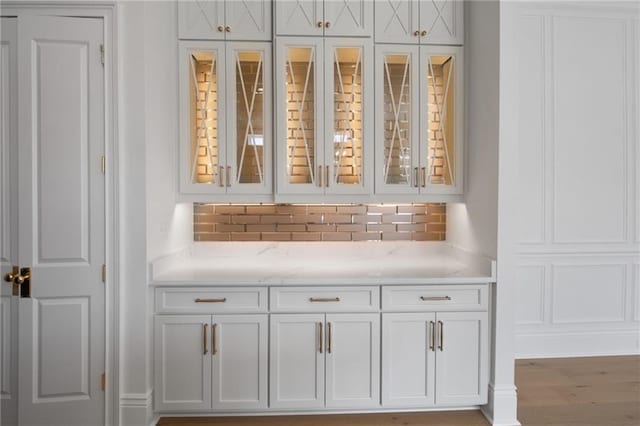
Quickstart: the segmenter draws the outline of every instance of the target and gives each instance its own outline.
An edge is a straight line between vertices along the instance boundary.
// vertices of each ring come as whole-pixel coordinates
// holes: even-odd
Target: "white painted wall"
[[[516,349],[517,357],[535,357],[640,353],[640,170],[640,6],[635,3],[593,3],[589,2],[555,3],[520,4],[518,12],[519,90],[519,122],[518,147],[519,151],[517,248]]]

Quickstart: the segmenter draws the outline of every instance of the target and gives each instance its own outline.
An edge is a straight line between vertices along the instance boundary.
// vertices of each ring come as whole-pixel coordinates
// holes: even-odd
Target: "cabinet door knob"
[[[219,25],[217,28],[218,32],[223,32],[225,28],[223,27],[225,26]]]
[[[322,21],[318,21],[317,23],[317,27],[320,28],[321,28],[325,25],[324,24]]]
[[[414,36],[418,37],[419,35],[420,37],[420,32],[421,31],[418,30],[414,31]]]
[[[231,28],[230,26],[226,26],[225,29],[226,32],[231,32]]]
[[[330,26],[330,22],[326,22],[324,26],[326,27],[324,28],[329,28]]]
[[[427,35],[427,31],[425,30],[424,30],[419,34],[424,37],[425,36]]]

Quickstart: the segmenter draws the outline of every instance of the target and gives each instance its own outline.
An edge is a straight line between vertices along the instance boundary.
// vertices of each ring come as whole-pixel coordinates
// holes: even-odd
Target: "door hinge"
[[[101,157],[101,170],[102,174],[105,174],[106,172],[106,159],[104,155],[102,156]]]
[[[105,283],[106,283],[106,275],[107,273],[106,264],[103,264],[102,267],[102,282]]]
[[[105,61],[105,51],[104,46],[102,43],[100,46],[100,53],[101,63],[104,67]]]
[[[104,391],[106,390],[106,373],[102,373],[100,380],[101,390]]]

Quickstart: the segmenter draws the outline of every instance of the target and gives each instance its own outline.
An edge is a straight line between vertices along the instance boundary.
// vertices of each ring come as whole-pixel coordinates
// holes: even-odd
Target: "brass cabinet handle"
[[[196,298],[195,301],[197,303],[223,303],[227,301],[226,297],[222,297],[224,298]]]
[[[215,322],[212,326],[212,355],[216,355],[218,351],[217,346],[216,339],[216,335],[217,325]]]
[[[429,350],[435,351],[435,323],[434,321],[430,321],[430,339]]]
[[[311,302],[339,302],[341,298],[337,297],[329,298],[317,297],[310,297],[309,300]]]
[[[327,322],[327,353],[332,353],[332,327],[331,322]]]
[[[422,187],[426,187],[426,167],[422,167],[421,172],[422,170],[421,177],[421,185]]]
[[[203,355],[205,355],[208,353],[207,346],[207,332],[208,324],[203,324]]]
[[[227,166],[226,170],[225,183],[227,187],[231,186],[231,177],[230,179],[231,167],[229,166]]]
[[[330,22],[326,21],[324,26],[326,27],[324,28],[329,28],[330,26]]]
[[[415,167],[414,170],[414,179],[415,177],[414,183],[414,187],[418,188],[419,186],[419,176],[418,167]]]
[[[224,181],[224,166],[219,166],[219,180],[218,182],[219,186],[223,187],[225,186]]]
[[[443,323],[442,321],[438,321],[439,331],[439,340],[438,349],[441,351],[443,351]]]
[[[414,37],[415,35],[416,37],[420,36],[420,32],[421,31],[418,30],[414,31],[413,35],[414,33]]]
[[[319,334],[318,333],[319,339],[318,338],[319,347],[319,353],[323,353],[323,326],[322,322],[318,322]]]
[[[328,187],[329,187],[329,180],[330,172],[329,174],[330,168],[331,167],[327,165],[325,171],[325,186]]]
[[[319,187],[323,187],[324,186],[323,179],[322,166],[320,165],[318,165],[318,170],[317,175],[318,185]]]
[[[424,30],[419,34],[424,37],[425,36],[427,35],[427,31],[425,30]]]
[[[324,24],[322,21],[318,21],[317,23],[317,27],[319,28],[323,28]]]
[[[420,296],[420,299],[423,301],[440,301],[451,300],[451,297],[449,296]]]
[[[226,32],[231,32],[231,28],[230,26],[226,26],[225,29]]]
[[[218,32],[223,32],[225,28],[223,27],[225,26],[219,25],[217,28]]]

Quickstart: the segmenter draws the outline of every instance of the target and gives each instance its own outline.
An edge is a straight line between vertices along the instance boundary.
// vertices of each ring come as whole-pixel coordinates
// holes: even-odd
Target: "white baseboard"
[[[640,354],[640,329],[620,330],[598,330],[594,331],[556,332],[549,331],[541,332],[522,332],[516,333],[515,343],[517,359],[532,358],[572,357],[591,356],[634,355]]]
[[[120,426],[149,426],[153,414],[152,411],[152,391],[145,394],[122,394],[120,400]]]
[[[503,386],[497,387],[491,383],[489,384],[488,403],[480,408],[483,414],[493,426],[521,426],[521,424],[517,419],[517,390],[515,386]]]

